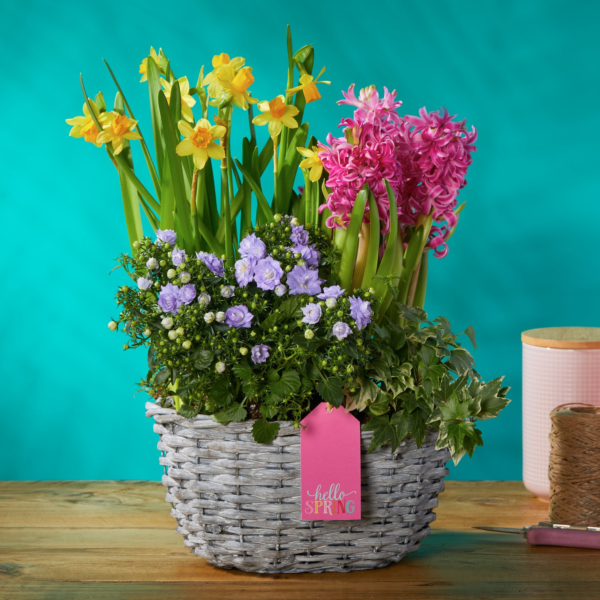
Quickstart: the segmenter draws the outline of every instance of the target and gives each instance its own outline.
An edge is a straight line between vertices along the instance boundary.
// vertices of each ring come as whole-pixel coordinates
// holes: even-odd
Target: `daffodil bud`
[[[223,373],[226,369],[226,366],[224,362],[220,361],[215,364],[215,369],[219,374]]]
[[[176,330],[171,330],[168,332],[168,336],[170,340],[174,340],[177,339],[178,335]]]
[[[177,274],[176,270],[172,269],[169,269],[167,272],[167,276],[169,279],[173,279],[176,275]]]
[[[216,317],[215,317],[217,322],[222,322],[224,321],[226,316],[225,313],[225,312],[220,311],[216,313]]]
[[[164,317],[161,322],[162,326],[166,328],[167,329],[171,329],[173,326],[174,322],[172,318],[170,317]]]
[[[204,315],[204,319],[206,323],[210,324],[211,323],[215,320],[215,315],[213,312],[209,312]]]
[[[110,331],[114,331],[117,330],[118,326],[118,323],[114,321],[111,320],[108,324],[108,327]]]

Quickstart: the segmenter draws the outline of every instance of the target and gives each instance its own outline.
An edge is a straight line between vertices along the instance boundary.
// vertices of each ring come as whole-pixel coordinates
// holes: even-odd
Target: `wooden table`
[[[329,600],[494,598],[513,599],[600,598],[600,551],[564,548],[528,546],[520,536],[474,531],[473,525],[524,526],[546,519],[548,505],[530,495],[519,482],[449,482],[442,497],[432,535],[423,542],[420,551],[408,555],[401,563],[384,569],[340,574],[320,574],[267,576],[214,568],[184,548],[164,500],[164,488],[155,482],[0,482],[0,599],[89,600],[215,599],[220,600]]]

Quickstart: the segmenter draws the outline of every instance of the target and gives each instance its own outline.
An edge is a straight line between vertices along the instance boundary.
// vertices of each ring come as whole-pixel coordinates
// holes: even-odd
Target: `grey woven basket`
[[[429,535],[439,494],[444,488],[443,478],[449,473],[444,465],[450,459],[448,450],[435,450],[436,432],[430,432],[420,449],[412,441],[402,443],[393,455],[388,445],[370,454],[365,453],[371,441],[371,432],[362,432],[362,519],[353,521],[301,521],[300,514],[300,432],[287,422],[282,422],[277,438],[269,445],[259,445],[252,439],[252,422],[232,423],[223,427],[204,415],[187,420],[171,409],[147,402],[147,416],[155,419],[154,431],[159,434],[160,463],[166,468],[162,481],[168,490],[166,500],[172,504],[171,514],[178,522],[177,531],[184,536],[184,545],[215,566],[260,573],[343,572],[384,567],[399,561],[409,552],[417,550],[422,539]]]

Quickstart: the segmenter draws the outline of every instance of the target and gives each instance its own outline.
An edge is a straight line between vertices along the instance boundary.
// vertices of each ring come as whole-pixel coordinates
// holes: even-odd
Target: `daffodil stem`
[[[251,140],[251,144],[256,145],[256,138],[255,127],[253,121],[253,105],[249,104],[248,106],[248,110],[249,124]]]
[[[274,197],[273,208],[275,213],[277,213],[279,208],[277,198],[277,186],[278,164],[277,148],[278,146],[278,136],[273,136],[273,161],[274,183]]]
[[[229,196],[229,180],[228,175],[230,159],[229,149],[230,131],[230,120],[226,118],[226,132],[222,139],[222,143],[224,148],[225,157],[221,160],[221,215],[225,220],[225,246],[226,264],[231,267],[234,262],[234,254],[232,238],[232,233],[230,213]]]

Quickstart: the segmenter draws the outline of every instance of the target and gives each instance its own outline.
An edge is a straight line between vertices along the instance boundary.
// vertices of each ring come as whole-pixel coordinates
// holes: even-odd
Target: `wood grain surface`
[[[401,563],[384,569],[346,573],[265,576],[214,568],[184,549],[164,499],[164,488],[155,482],[0,482],[0,599],[5,600],[93,600],[102,599],[135,600],[240,599],[281,600],[461,599],[482,598],[572,599],[583,600],[600,598],[600,551],[564,548],[528,546],[520,536],[473,531],[475,525],[519,527],[547,519],[548,504],[531,496],[519,482],[450,482],[442,495],[432,535],[423,542],[420,550],[407,556]]]

